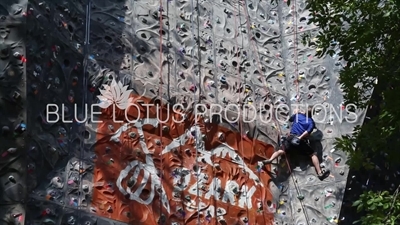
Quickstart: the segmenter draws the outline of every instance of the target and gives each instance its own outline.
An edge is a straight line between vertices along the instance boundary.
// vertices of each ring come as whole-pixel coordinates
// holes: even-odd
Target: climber
[[[273,160],[282,155],[293,150],[297,150],[301,153],[310,156],[313,164],[317,173],[318,178],[321,180],[325,179],[329,175],[330,171],[328,170],[322,171],[321,169],[319,160],[316,153],[309,144],[308,139],[309,136],[315,128],[315,124],[312,118],[312,108],[309,108],[307,114],[302,112],[298,112],[298,110],[295,110],[294,114],[290,117],[289,122],[293,122],[290,134],[288,137],[283,138],[283,142],[280,146],[278,151],[274,152],[270,159],[264,160],[259,162],[260,166],[263,166],[267,164],[270,164]]]

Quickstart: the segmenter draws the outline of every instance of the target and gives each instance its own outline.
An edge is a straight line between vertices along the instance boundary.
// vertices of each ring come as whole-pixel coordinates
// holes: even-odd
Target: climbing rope
[[[87,100],[88,80],[88,63],[90,52],[89,45],[90,47],[90,35],[91,5],[92,1],[88,0],[86,6],[85,35],[84,48],[83,71],[83,80],[82,84],[83,89],[82,98],[82,115],[87,114],[85,105],[89,102]],[[84,139],[80,137],[79,149],[80,147],[79,170],[79,194],[78,198],[79,200],[77,209],[81,209],[81,205],[82,199],[81,199],[83,191],[83,174],[82,170],[83,168],[84,146]],[[82,210],[79,210],[79,217],[81,217]],[[85,124],[78,124],[79,127]],[[83,117],[86,118],[86,116]]]
[[[169,48],[167,48],[168,53],[167,64],[167,97],[169,101],[171,100],[170,87],[170,73],[171,69],[170,60]],[[170,27],[169,21],[167,25],[168,27],[167,40],[167,44],[171,43],[170,42],[170,31],[169,27]],[[167,1],[167,5],[166,9],[167,19],[169,19],[169,1]]]
[[[159,43],[160,41],[159,49],[160,53],[159,58],[159,65],[160,69],[159,80],[159,89],[158,91],[160,104],[159,107],[160,113],[159,111],[159,115],[162,119],[163,105],[162,86],[163,82],[162,78],[163,68],[163,18],[163,9],[162,0],[159,0],[159,27],[160,25],[159,32]],[[159,172],[160,174],[160,186],[161,184],[160,190],[163,190],[163,176],[164,172],[163,163],[163,156],[160,151],[161,168]],[[161,152],[163,149],[163,121],[161,118],[159,122],[159,128],[160,144]],[[162,217],[163,219],[162,208],[163,204],[162,203],[162,194],[164,193],[159,193],[160,207],[159,215],[160,219],[159,223],[164,224],[164,221],[161,221]]]
[[[197,38],[198,36],[197,46],[198,52],[197,50],[198,56],[198,73],[199,91],[199,103],[201,102],[202,98],[202,85],[201,87],[202,82],[201,73],[201,59],[200,42],[200,29],[199,8],[199,0],[196,0],[197,16],[196,14],[197,20],[197,25],[198,23],[197,30]]]
[[[298,30],[297,21],[297,0],[293,0],[294,26],[294,43],[295,61],[294,59],[295,65],[295,72],[297,80],[296,83],[297,94],[296,98],[298,103],[300,102],[299,83],[298,61],[298,52],[297,47],[298,37],[298,33],[297,28]],[[295,179],[294,177],[295,175],[292,170],[287,157],[285,157],[293,182],[297,192],[298,196],[297,196],[300,201],[303,212],[307,221],[307,224],[309,225],[310,222],[309,217],[304,205],[303,201],[304,197],[301,193],[300,189],[297,184],[297,178]]]
[[[244,4],[244,11],[246,19],[246,25],[247,25],[246,29],[249,40],[252,45],[253,49],[253,53],[255,49],[256,50],[257,58],[257,63],[261,74],[262,71],[262,68],[259,57],[258,52],[258,51],[256,48],[256,47],[252,41],[252,39],[254,38],[250,37],[250,23],[249,25],[250,18],[247,11],[247,2],[244,0],[243,0]],[[262,196],[261,201],[262,205],[265,206],[265,198],[263,197]],[[253,138],[252,143],[253,149],[255,144],[256,139],[254,138]],[[267,86],[267,95],[269,95],[271,92]],[[257,131],[257,129],[258,125],[256,122],[255,127]],[[239,1],[239,11],[240,9],[240,0]],[[263,216],[265,220],[265,216],[263,212]],[[260,173],[262,171],[259,171],[259,175]],[[269,98],[268,96],[266,97]],[[275,120],[276,122],[276,119]]]
[[[238,35],[238,28],[237,17],[235,12],[233,12],[234,16],[235,26],[235,50],[237,57],[238,62],[237,65],[237,76],[240,77],[241,85],[239,92],[239,103],[241,107],[241,109],[239,109],[239,117],[238,115],[239,121],[240,142],[240,146],[242,161],[242,168],[245,168],[244,155],[243,151],[244,147],[243,138],[243,120],[240,116],[241,112],[243,112],[244,107],[243,109],[244,103],[241,101],[243,100],[241,94],[242,94],[242,90],[246,91],[246,79],[241,77],[240,71],[241,57],[241,50],[239,50],[238,41],[237,39]],[[247,186],[246,185],[244,191],[245,191],[244,195],[246,196],[246,203],[247,223],[250,223],[249,218],[248,202],[247,193]],[[240,18],[240,6],[238,1],[238,7],[237,5],[238,11],[238,12]],[[246,184],[249,178],[248,176],[245,182]]]
[[[256,45],[252,42],[254,36],[250,35],[251,28],[250,25],[250,17],[247,11],[247,1],[245,0],[243,0],[244,4],[244,9],[246,20],[246,25],[247,25],[246,29],[249,41],[251,44],[252,51],[255,52],[257,57],[256,56],[257,63],[260,73],[262,72],[262,67],[260,61],[258,49]],[[269,86],[263,86],[264,90],[265,88],[267,92],[267,98],[271,100],[270,96],[268,96],[272,91],[267,87]],[[276,114],[272,113],[271,117],[275,123],[279,125],[279,124],[277,120],[274,116]],[[261,198],[262,205],[264,206],[265,204],[264,197],[262,200]],[[254,146],[255,140],[255,138],[253,138],[253,146]],[[281,133],[280,129],[279,132],[280,133]],[[281,128],[278,126],[277,126],[277,127]],[[254,151],[254,147],[253,148]]]
[[[297,192],[299,200],[301,205],[308,224],[309,224],[309,221],[307,213],[305,210],[304,204],[302,201],[304,197],[300,194],[300,190],[294,177],[292,176],[296,176],[292,173],[292,170],[288,161],[287,157],[285,157],[288,168]],[[251,37],[249,31],[248,34],[250,41],[252,44],[253,51],[257,53],[257,62],[261,71],[262,71],[258,51],[258,49],[252,41],[254,39]],[[244,0],[245,6],[245,12],[247,20],[246,19],[247,25],[247,30],[250,31],[250,26],[249,22],[250,18],[247,11],[247,2],[248,1]],[[274,113],[271,117],[277,125],[278,129],[278,136],[279,138],[282,133],[282,131],[277,119]],[[267,89],[269,95],[270,92],[271,93],[269,88],[267,85],[266,87],[262,87]],[[294,0],[294,5],[296,5],[296,0]],[[297,29],[295,33],[296,35],[296,39],[297,37]],[[296,71],[297,69],[297,63],[296,65]],[[297,23],[297,19],[296,20],[296,25]],[[293,41],[296,42],[297,40]],[[297,14],[296,17],[297,18]]]
[[[216,58],[216,50],[215,46],[216,42],[215,35],[213,29],[214,31],[214,26],[211,27],[212,36],[213,56],[213,70],[216,71],[217,71]],[[219,103],[219,99],[218,90],[216,87],[215,92],[215,99],[217,104]],[[211,10],[212,16],[211,15],[212,20],[210,21],[214,21],[214,7],[211,7],[212,12]],[[213,81],[216,85],[218,79],[217,78],[214,73],[213,80]]]
[[[295,56],[294,54],[295,60],[294,59],[295,66],[296,82],[296,88],[297,94],[296,98],[298,103],[300,102],[299,83],[299,79],[298,64],[298,51],[297,47],[298,43],[298,33],[297,28],[298,30],[297,19],[297,5],[296,0],[294,0],[293,4],[294,24],[294,50]]]
[[[199,184],[199,175],[200,177],[198,158],[198,151],[199,143],[198,136],[201,135],[197,133],[197,128],[194,135],[195,139],[195,146],[196,154],[195,159],[196,163],[195,164],[195,168],[199,171],[195,171],[196,177],[196,192],[197,198],[196,196],[197,220],[197,224],[200,225],[200,202],[199,195],[200,197]],[[193,74],[193,81],[194,89],[192,89],[193,93],[193,102],[197,103],[196,102],[195,100],[196,98],[196,93],[198,86],[199,88],[201,83],[200,81],[197,85],[196,78],[196,74]],[[190,16],[190,23],[192,40],[194,40],[194,34],[193,13]],[[195,127],[197,127],[197,116],[196,114],[197,106],[198,105],[194,104]],[[196,5],[196,10],[194,10],[193,1],[194,0],[191,0],[191,11],[193,12],[198,11],[198,5]],[[198,34],[196,43],[198,48],[198,51],[200,51],[200,37]],[[191,52],[191,58],[194,59],[194,47]],[[199,103],[201,98],[199,93]],[[200,25],[201,24],[198,24],[198,30]],[[200,60],[199,57],[198,60]]]

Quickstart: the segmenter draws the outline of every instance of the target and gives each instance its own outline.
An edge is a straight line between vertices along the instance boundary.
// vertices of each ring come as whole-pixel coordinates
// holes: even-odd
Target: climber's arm
[[[302,139],[310,135],[313,130],[315,126],[315,124],[313,120],[311,118],[308,124],[308,128],[307,126],[306,132],[305,130],[302,135],[299,136],[299,139]]]

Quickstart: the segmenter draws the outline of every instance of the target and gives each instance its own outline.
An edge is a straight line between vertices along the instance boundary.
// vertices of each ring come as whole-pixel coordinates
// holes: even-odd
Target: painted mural
[[[162,116],[157,116],[157,106],[152,106],[147,112],[145,107],[132,107],[127,109],[127,115],[135,121],[138,114],[143,118],[133,123],[122,122],[116,123],[115,121],[123,121],[125,117],[124,111],[111,107],[102,111],[97,128],[91,127],[96,130],[98,143],[95,148],[96,153],[92,210],[101,216],[129,223],[135,221],[144,224],[202,224],[220,222],[230,224],[247,224],[249,220],[253,221],[257,224],[269,224],[273,219],[273,214],[269,213],[267,201],[272,198],[268,188],[270,178],[265,171],[257,168],[257,161],[271,154],[274,146],[255,140],[251,140],[244,135],[231,131],[216,124],[208,123],[200,118],[196,125],[194,115],[185,114],[184,123],[178,123],[181,113],[171,113],[167,119],[167,108],[163,108]],[[141,97],[134,97],[133,101],[139,106],[151,101]],[[145,116],[148,111],[150,117]],[[114,113],[116,119],[112,119]]]

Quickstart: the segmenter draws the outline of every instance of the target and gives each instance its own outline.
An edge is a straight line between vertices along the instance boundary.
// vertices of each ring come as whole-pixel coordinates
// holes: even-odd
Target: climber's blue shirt
[[[312,118],[308,117],[304,114],[301,113],[295,114],[290,117],[289,122],[293,122],[291,130],[291,132],[289,133],[299,136],[305,132],[306,131],[310,134],[313,130],[315,126],[315,124]]]

